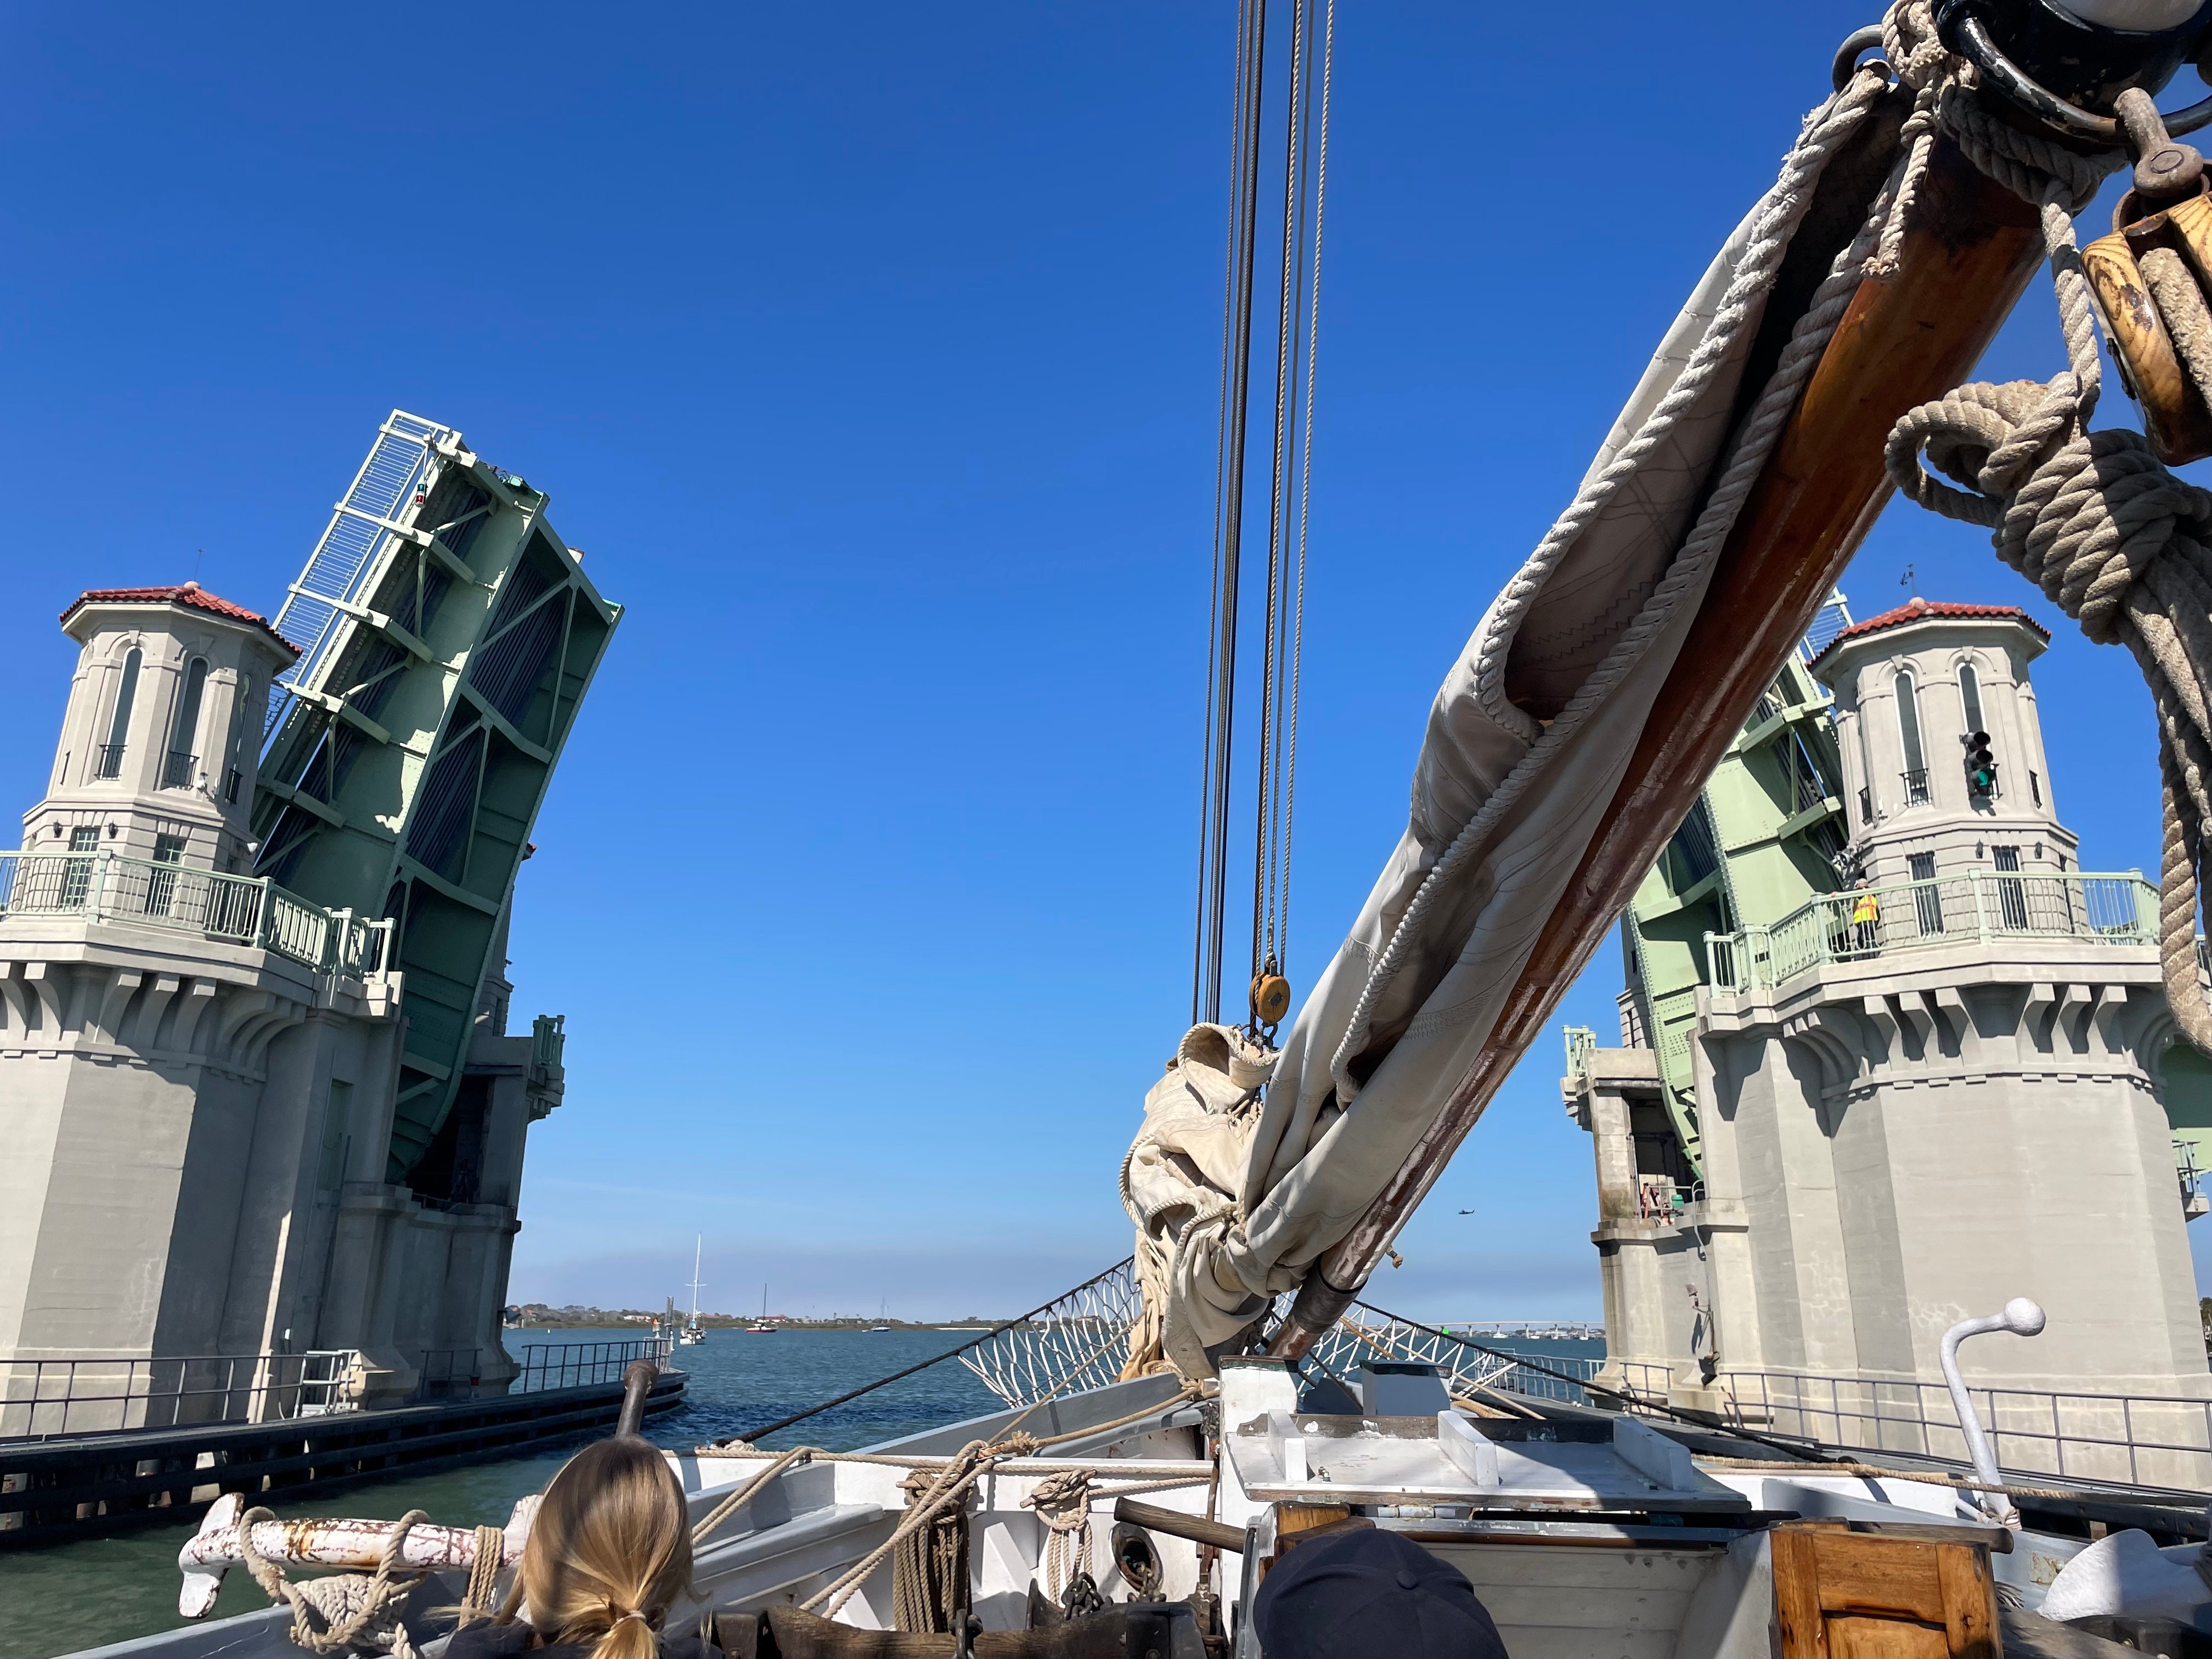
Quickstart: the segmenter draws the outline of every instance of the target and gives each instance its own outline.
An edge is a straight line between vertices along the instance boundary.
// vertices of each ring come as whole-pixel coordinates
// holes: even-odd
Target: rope
[[[504,1530],[495,1526],[480,1525],[476,1528],[474,1551],[459,1621],[464,1626],[489,1615],[497,1595],[497,1580],[502,1567],[505,1542]]]
[[[253,1579],[275,1605],[289,1604],[294,1617],[289,1637],[295,1644],[319,1655],[332,1655],[356,1648],[389,1650],[399,1628],[398,1609],[422,1575],[400,1576],[406,1536],[414,1526],[428,1519],[425,1511],[411,1509],[396,1524],[373,1575],[340,1574],[295,1584],[288,1579],[277,1558],[263,1555],[253,1540],[253,1527],[277,1520],[271,1510],[258,1506],[241,1515],[236,1528],[241,1559]],[[479,1560],[483,1559],[482,1533],[488,1530],[504,1542],[497,1528],[479,1528]],[[497,1574],[501,1545],[490,1551],[494,1575]],[[472,1566],[471,1589],[477,1574]]]
[[[1026,1455],[1037,1443],[1018,1431],[994,1442],[972,1441],[951,1460],[927,1488],[915,1496],[890,1537],[832,1583],[799,1605],[803,1612],[823,1607],[822,1616],[832,1619],[854,1591],[899,1546],[957,1504],[964,1510],[965,1498],[977,1482],[1002,1460]]]
[[[1554,720],[1543,726],[1504,696],[1504,666],[1515,630],[1554,568],[1592,520],[1696,404],[1753,320],[1757,301],[1770,289],[1827,162],[1859,128],[1887,89],[1886,69],[1872,62],[1859,68],[1836,94],[1811,114],[1778,179],[1757,209],[1747,244],[1713,320],[1670,389],[1630,442],[1578,494],[1494,605],[1479,641],[1474,678],[1479,697],[1491,718],[1531,745],[1426,872],[1368,975],[1328,1067],[1340,1104],[1348,1105],[1360,1088],[1351,1070],[1379,999],[1403,966],[1428,912],[1565,745],[1577,734],[1656,642],[1684,596],[1701,582],[1724,541],[1897,209],[1902,182],[1893,174],[1854,241],[1838,255],[1792,332],[1694,526],[1640,612]]]
[[[2007,127],[2006,150],[1994,154],[1982,127],[1950,127],[1959,111],[1946,102],[1941,117],[1977,166],[2039,208],[2069,368],[2048,382],[1972,383],[1908,412],[1891,431],[1887,468],[1901,491],[1932,512],[1990,529],[1997,556],[2034,583],[2096,643],[2124,645],[2136,659],[2151,693],[2160,740],[2162,832],[2159,953],[2166,999],[2183,1036],[2200,1051],[2212,1052],[2212,1009],[2199,978],[2196,939],[2207,817],[2212,817],[2212,495],[2178,478],[2157,460],[2142,434],[2124,428],[2087,429],[2101,385],[2094,313],[2069,215],[2124,158],[2117,151],[2087,158]],[[2191,282],[2190,301],[2174,295],[2176,317],[2185,323],[2203,319],[2204,304]],[[2181,274],[2152,261],[2145,275],[2163,295]],[[1925,461],[1965,489],[1942,483],[1921,464]],[[2203,331],[2183,328],[2197,348]]]
[[[893,1600],[895,1628],[914,1633],[950,1632],[956,1609],[965,1601],[967,1538],[963,1504],[937,1513],[926,1527],[919,1528],[899,1543],[893,1555]],[[927,1484],[919,1471],[901,1483],[911,1506]]]
[[[1253,267],[1255,246],[1259,142],[1265,58],[1264,0],[1240,0],[1238,21],[1220,416],[1218,434],[1212,614],[1209,638],[1206,766],[1202,789],[1197,933],[1194,974],[1194,1023],[1218,1023],[1226,890],[1225,884],[1244,483]]]
[[[1047,1595],[1054,1603],[1059,1602],[1073,1573],[1091,1574],[1090,1506],[1092,1500],[1091,1479],[1087,1471],[1072,1470],[1046,1478],[1022,1503],[1034,1510],[1048,1533],[1043,1559]]]
[[[1306,334],[1307,357],[1304,384],[1296,586],[1294,597],[1287,741],[1284,747],[1279,890],[1276,925],[1282,941],[1282,961],[1287,962],[1298,722],[1301,700],[1304,611],[1309,541],[1313,417],[1316,369],[1318,317],[1325,209],[1333,65],[1334,0],[1327,0],[1324,36],[1322,100],[1318,138],[1312,261]]]

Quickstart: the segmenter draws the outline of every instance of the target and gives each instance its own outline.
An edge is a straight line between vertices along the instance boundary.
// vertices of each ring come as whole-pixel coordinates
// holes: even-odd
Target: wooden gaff
[[[1763,690],[1778,672],[1891,494],[1883,453],[1890,428],[1911,408],[1946,393],[1966,377],[2021,295],[2043,254],[2033,210],[1978,171],[1946,135],[1938,139],[1893,280],[1861,283],[1719,556],[1707,599],[1661,690],[1625,775],[1559,904],[1547,921],[1491,1036],[1429,1129],[1352,1231],[1324,1255],[1270,1346],[1277,1356],[1303,1356],[1361,1288],[1674,835]]]

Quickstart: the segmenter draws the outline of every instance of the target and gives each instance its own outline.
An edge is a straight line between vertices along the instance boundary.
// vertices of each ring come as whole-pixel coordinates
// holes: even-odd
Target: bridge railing
[[[287,1420],[354,1409],[361,1358],[356,1349],[301,1352],[146,1358],[85,1357],[0,1359],[0,1439],[48,1437],[215,1423]]]
[[[260,948],[327,974],[361,978],[386,967],[392,923],[314,906],[269,880],[107,852],[50,852],[33,849],[0,854],[0,922],[15,917],[65,917],[193,934],[208,939]]]
[[[1731,993],[1778,986],[1823,965],[1867,960],[1938,946],[2016,939],[2075,939],[2099,945],[2140,946],[2156,943],[2158,889],[2138,872],[2112,874],[2010,872],[1976,868],[1957,875],[1820,896],[1771,926],[1705,935],[1708,982],[1717,990]]]

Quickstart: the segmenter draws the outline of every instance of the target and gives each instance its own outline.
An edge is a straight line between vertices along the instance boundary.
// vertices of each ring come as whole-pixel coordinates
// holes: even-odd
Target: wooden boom
[[[1861,283],[1720,555],[1707,599],[1657,698],[1623,780],[1561,902],[1547,921],[1490,1036],[1430,1128],[1351,1231],[1323,1256],[1270,1347],[1276,1355],[1300,1357],[1331,1325],[1368,1278],[1665,848],[1765,688],[1779,672],[1891,494],[1883,453],[1891,426],[1911,407],[1945,394],[1967,375],[2021,295],[2043,252],[2036,216],[2017,197],[1979,173],[1947,136],[1939,138],[1893,280]]]

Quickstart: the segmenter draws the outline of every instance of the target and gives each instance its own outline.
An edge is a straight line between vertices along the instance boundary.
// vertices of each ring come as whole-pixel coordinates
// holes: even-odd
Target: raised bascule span
[[[406,1033],[386,1159],[387,1179],[404,1183],[434,1144],[456,1102],[479,991],[535,817],[577,711],[623,612],[603,598],[545,515],[547,495],[474,454],[454,428],[394,410],[277,615],[276,628],[303,646],[300,663],[271,687],[267,741],[253,811],[257,871],[333,909],[391,917]]]

